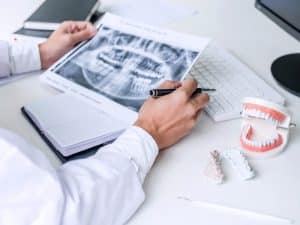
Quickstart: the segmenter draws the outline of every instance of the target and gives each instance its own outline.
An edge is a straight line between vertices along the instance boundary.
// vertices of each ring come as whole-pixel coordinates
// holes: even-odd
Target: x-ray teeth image
[[[56,72],[60,75],[91,90],[95,91],[121,104],[137,111],[149,95],[149,90],[157,87],[165,80],[181,80],[196,58],[198,54],[198,52],[185,49],[130,34],[103,26],[95,37],[83,47],[79,49],[77,53],[63,64]]]

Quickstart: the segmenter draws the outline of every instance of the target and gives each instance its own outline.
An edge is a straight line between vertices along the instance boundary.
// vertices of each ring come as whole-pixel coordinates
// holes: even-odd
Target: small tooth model
[[[223,151],[221,154],[222,158],[226,159],[230,164],[232,167],[239,175],[242,180],[247,180],[252,179],[255,175],[254,171],[252,169],[249,164],[247,160],[240,151],[241,150],[235,149],[230,149]]]
[[[240,142],[243,149],[246,154],[251,157],[260,158],[267,158],[278,154],[283,151],[288,141],[288,137],[291,120],[291,116],[285,107],[268,101],[256,98],[245,98],[242,103],[243,106],[241,114],[243,119],[242,123],[242,127],[240,137]]]
[[[210,179],[212,181],[217,184],[219,184],[223,183],[224,177],[221,166],[221,160],[219,152],[217,150],[213,150],[215,151],[209,153],[209,157],[207,165],[204,170],[204,175]]]

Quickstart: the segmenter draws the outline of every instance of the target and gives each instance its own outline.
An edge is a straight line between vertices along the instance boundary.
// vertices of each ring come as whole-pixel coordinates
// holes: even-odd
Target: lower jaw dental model
[[[242,127],[240,137],[240,142],[243,149],[247,156],[254,158],[260,158],[262,159],[271,157],[281,153],[284,149],[288,141],[289,128],[291,127],[291,117],[287,109],[280,105],[264,100],[256,98],[245,98],[242,103],[243,106],[241,114],[242,118]]]

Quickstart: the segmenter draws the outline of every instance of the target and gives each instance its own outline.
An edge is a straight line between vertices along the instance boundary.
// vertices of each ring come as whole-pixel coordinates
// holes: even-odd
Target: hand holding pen
[[[193,95],[193,94],[197,87],[197,82],[194,80],[187,80],[180,82],[166,81],[158,88],[163,89],[169,89],[176,90],[173,93],[160,98],[155,98],[149,97],[140,109],[138,118],[134,125],[143,129],[151,135],[157,144],[159,149],[164,149],[174,144],[189,133],[196,124],[199,116],[204,107],[208,104],[209,96],[204,93],[200,95]]]
[[[150,90],[149,94],[151,94],[149,95],[155,98],[163,96],[171,93],[176,90],[175,88],[173,89],[154,89]],[[205,92],[212,92],[216,91],[216,89],[202,88],[195,88],[197,89],[193,92],[193,96],[195,94],[199,94]]]

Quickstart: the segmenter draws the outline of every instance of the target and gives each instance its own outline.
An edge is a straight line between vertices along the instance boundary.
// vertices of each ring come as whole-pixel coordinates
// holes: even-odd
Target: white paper
[[[176,22],[181,20],[186,17],[194,15],[198,13],[198,11],[192,8],[185,5],[179,3],[175,3],[168,0],[153,1],[151,0],[102,0],[101,10],[108,12],[127,18],[149,24],[158,25],[163,25]]]

